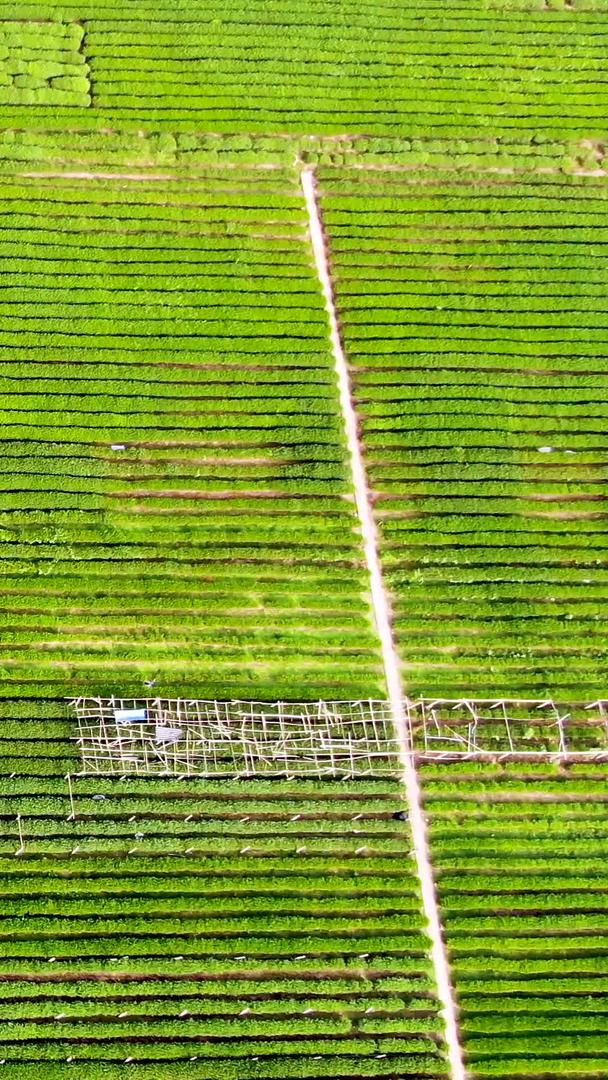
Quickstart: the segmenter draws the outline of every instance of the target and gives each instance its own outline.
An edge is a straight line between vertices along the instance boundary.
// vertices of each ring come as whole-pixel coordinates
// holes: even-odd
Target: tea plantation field
[[[608,842],[606,766],[576,765],[566,771],[542,764],[492,766],[469,764],[422,765],[425,806],[430,822],[432,852],[453,973],[461,1009],[461,1027],[472,1077],[603,1076],[607,1071],[608,977],[606,887]]]
[[[607,259],[606,0],[301,0],[128,0],[76,5],[0,4],[0,1080],[366,1080],[601,1080],[607,1076],[606,762],[431,761],[419,753],[411,771],[339,778],[83,775],[65,700],[78,694],[302,701],[400,697],[391,673],[400,667],[403,696],[554,698],[584,717],[583,703],[606,698]],[[534,749],[554,741],[520,724]]]
[[[406,682],[415,692],[449,696],[562,696],[566,701],[602,695],[608,654],[604,430],[607,413],[606,325],[606,182],[603,176],[564,175],[548,168],[516,178],[488,171],[340,171],[328,168],[321,173],[323,213],[330,239],[338,305],[360,415],[387,580],[394,599],[394,628],[401,648]]]
[[[103,777],[73,777],[74,816],[64,774],[74,766],[64,705],[4,704],[0,736],[1,985],[0,1055],[9,1075],[28,1080],[40,1077],[117,1078],[244,1078],[400,1076],[407,1080],[447,1077],[440,1022],[407,821],[395,820],[404,803],[398,781],[225,780]],[[25,851],[17,857],[16,814],[21,814]]]
[[[0,4],[1,45],[22,44],[18,65],[7,63],[0,75],[0,100],[7,121],[48,127],[50,104],[53,124],[73,126],[75,121],[95,127],[144,123],[175,131],[401,134],[463,136],[483,132],[602,135],[605,129],[605,56],[608,37],[605,0],[419,0],[407,6],[388,0],[341,0],[252,0],[223,4],[211,0],[203,6],[196,0],[132,0],[126,5],[113,0],[89,1],[77,6],[34,3]],[[68,24],[70,39],[58,58],[51,21],[54,17]]]
[[[0,238],[4,267],[0,305],[0,417],[5,441],[1,467],[0,513],[3,589],[0,683],[6,693],[56,697],[89,689],[140,693],[150,678],[162,693],[194,693],[204,685],[208,696],[327,696],[332,685],[338,698],[382,692],[377,654],[366,597],[366,576],[358,540],[323,306],[307,248],[305,212],[293,172],[218,169],[147,184],[125,179],[6,179],[0,188],[4,214]]]

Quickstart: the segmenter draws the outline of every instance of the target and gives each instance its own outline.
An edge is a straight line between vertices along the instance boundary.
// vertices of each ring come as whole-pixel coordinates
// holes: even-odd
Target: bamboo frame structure
[[[85,773],[150,773],[211,776],[273,774],[319,776],[350,776],[394,772],[398,759],[398,748],[387,702],[368,700],[344,702],[270,703],[237,700],[151,699],[140,700],[113,698],[79,698],[72,702],[78,721],[77,739]]]
[[[76,741],[81,752],[82,774],[145,774],[213,777],[271,775],[324,777],[398,774],[402,763],[389,702],[379,700],[295,702],[224,701],[191,699],[139,699],[79,697],[71,702],[77,718]],[[405,699],[410,752],[418,760],[608,760],[608,701],[562,705],[552,700],[484,699],[419,699]]]
[[[608,760],[608,701],[563,704],[550,699],[428,699],[422,698],[406,702],[412,748],[420,758],[431,760],[458,760],[491,758],[501,760],[576,760]]]

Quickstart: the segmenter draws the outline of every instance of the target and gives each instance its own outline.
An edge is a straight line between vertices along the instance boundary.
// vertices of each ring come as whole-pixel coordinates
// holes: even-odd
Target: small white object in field
[[[122,451],[126,450],[126,445],[124,444],[111,444],[111,449],[114,451]]]
[[[182,729],[162,724],[157,723],[155,729],[155,741],[166,744],[171,745],[181,740],[183,734]],[[182,775],[179,779],[184,779]]]
[[[547,453],[554,452],[555,448],[550,446],[542,446],[537,448],[539,452],[543,453]]]
[[[179,1015],[180,1018],[186,1018],[191,1016],[190,1011],[186,1009],[184,1009]]]
[[[114,718],[117,724],[122,724],[143,723],[147,722],[147,712],[145,708],[132,708],[130,709],[114,709]]]
[[[247,1007],[242,1010],[239,1014],[241,1016],[245,1016],[251,1014],[251,1009]]]

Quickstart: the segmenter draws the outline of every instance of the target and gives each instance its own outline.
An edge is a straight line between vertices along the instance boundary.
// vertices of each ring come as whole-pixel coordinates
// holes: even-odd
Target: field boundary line
[[[349,367],[340,329],[328,254],[328,245],[323,224],[317,190],[316,175],[313,168],[304,166],[301,170],[301,183],[309,220],[309,230],[316,268],[325,301],[340,402],[350,460],[351,475],[370,584],[373,613],[380,644],[389,700],[398,738],[402,768],[402,777],[407,798],[417,871],[421,889],[422,902],[431,944],[431,955],[445,1026],[445,1038],[452,1080],[466,1080],[449,964],[441,927],[419,779],[414,760],[401,680],[399,659],[393,635],[390,606],[380,564],[378,536],[360,441],[358,418],[353,399]]]

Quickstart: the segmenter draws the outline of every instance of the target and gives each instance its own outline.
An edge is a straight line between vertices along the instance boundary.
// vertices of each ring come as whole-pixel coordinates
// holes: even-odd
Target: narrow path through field
[[[366,563],[370,578],[373,613],[380,642],[388,695],[398,735],[418,874],[421,887],[423,907],[427,919],[435,977],[444,1015],[446,1042],[452,1080],[465,1080],[466,1075],[460,1041],[449,967],[440,922],[419,781],[411,752],[410,738],[405,712],[399,661],[393,637],[389,602],[381,571],[378,538],[359,438],[358,420],[353,402],[348,364],[339,327],[325,237],[313,169],[303,168],[300,176],[308,213],[310,235],[318,276],[324,295],[329,322],[330,334],[358,516],[362,534]]]

